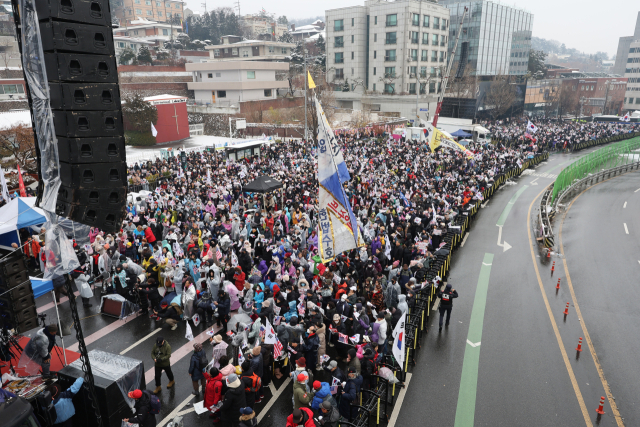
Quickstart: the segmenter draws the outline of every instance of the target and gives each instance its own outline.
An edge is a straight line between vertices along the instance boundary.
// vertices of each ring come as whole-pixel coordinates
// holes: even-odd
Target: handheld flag
[[[527,131],[528,131],[535,134],[538,130],[538,127],[533,124],[529,120],[527,126]]]
[[[0,166],[0,181],[2,197],[4,200],[7,204],[10,200],[10,196],[4,173],[4,172]]]
[[[624,121],[629,122],[630,120],[629,113],[626,113],[625,116],[624,116],[619,119],[620,121]]]
[[[342,343],[347,344],[348,342],[348,336],[345,334],[339,333],[339,337],[338,341]]]
[[[405,332],[406,312],[404,312],[398,322],[394,330],[392,335],[394,340],[392,349],[393,355],[401,366],[404,362],[406,349],[405,348]]]
[[[288,346],[288,351],[293,354],[297,354],[297,350],[296,352],[291,346]]]
[[[223,259],[222,258],[222,254],[219,248],[217,248],[216,253],[216,258],[219,260]]]
[[[238,363],[241,365],[244,361],[245,360],[241,349],[239,349],[238,352]]]
[[[438,147],[442,146],[451,149],[463,152],[468,158],[473,158],[474,154],[459,144],[448,137],[441,131],[431,125],[427,125],[424,130],[425,134],[425,139],[428,143],[431,150],[433,153]]]
[[[280,358],[283,352],[283,346],[281,342],[276,337],[276,341],[274,345],[274,358]]]
[[[17,169],[19,180],[19,193],[21,197],[26,197],[26,190],[22,176],[21,170],[19,164],[17,164]]]
[[[273,344],[275,345],[278,340],[275,332],[273,328],[268,319],[266,319],[266,324],[264,342],[266,344]],[[282,347],[281,343],[279,347]]]
[[[186,330],[185,339],[186,337],[189,341],[194,340],[194,337],[189,322],[187,322],[186,325]]]
[[[313,89],[317,87],[316,86],[312,77],[309,71],[308,72],[308,85],[309,89]]]
[[[359,343],[360,339],[360,334],[357,334],[348,338],[355,344]]]
[[[232,250],[231,259],[231,263],[234,268],[238,266],[238,259],[235,253],[236,252]]]
[[[158,133],[153,123],[151,123],[151,132],[154,137],[156,137]]]

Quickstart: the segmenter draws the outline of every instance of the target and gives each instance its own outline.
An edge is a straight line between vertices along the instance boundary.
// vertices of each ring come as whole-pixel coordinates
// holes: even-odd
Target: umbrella
[[[452,136],[457,137],[468,137],[473,136],[461,129],[460,129],[453,133],[451,133]]]
[[[243,187],[243,192],[267,193],[275,190],[282,187],[283,185],[281,182],[275,179],[268,176],[262,176],[257,178],[253,181]]]

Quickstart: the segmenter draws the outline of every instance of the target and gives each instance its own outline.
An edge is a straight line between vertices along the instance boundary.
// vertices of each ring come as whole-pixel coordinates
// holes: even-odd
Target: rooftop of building
[[[589,72],[572,71],[568,72],[559,74],[563,78],[623,78],[623,76],[616,74],[601,72]]]

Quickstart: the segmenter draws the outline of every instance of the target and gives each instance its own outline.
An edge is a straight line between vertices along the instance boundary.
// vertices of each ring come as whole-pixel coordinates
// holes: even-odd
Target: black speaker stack
[[[61,184],[56,205],[56,214],[110,232],[118,231],[125,216],[125,205],[127,189],[127,173],[123,122],[109,0],[38,0],[36,4],[45,63],[50,91],[50,100],[59,154]]]
[[[461,43],[461,49],[460,58],[457,69],[456,73],[455,78],[460,79],[464,76],[464,72],[468,61],[469,43],[468,40]]]
[[[16,251],[0,261],[0,327],[6,327],[9,329],[16,329],[18,333],[22,333],[38,327],[38,320],[34,297],[26,266],[22,255],[20,251]]]

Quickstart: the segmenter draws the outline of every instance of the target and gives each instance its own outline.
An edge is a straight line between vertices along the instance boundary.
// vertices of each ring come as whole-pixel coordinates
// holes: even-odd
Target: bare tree
[[[38,171],[33,131],[31,127],[20,124],[6,129],[0,130],[0,164],[5,168],[15,169],[18,163],[26,177],[27,174],[38,174]],[[25,184],[30,183],[25,181]]]
[[[470,65],[466,65],[462,78],[456,78],[454,77],[449,80],[447,87],[447,95],[456,98],[474,98],[476,91],[476,83],[475,70]],[[456,70],[458,66],[458,61],[453,66],[452,70]]]
[[[5,36],[0,36],[0,64],[4,66],[5,69],[8,69],[13,59],[19,57],[18,50],[13,48],[16,42],[13,39],[13,37]]]
[[[505,114],[513,105],[516,99],[516,93],[515,88],[509,81],[508,76],[500,75],[496,75],[491,83],[487,97],[486,104],[490,114],[495,119]]]
[[[572,90],[572,87],[568,86],[562,85],[560,90],[559,99],[559,113],[561,116],[567,114],[571,114],[578,115],[580,108],[580,104],[577,90]]]

